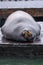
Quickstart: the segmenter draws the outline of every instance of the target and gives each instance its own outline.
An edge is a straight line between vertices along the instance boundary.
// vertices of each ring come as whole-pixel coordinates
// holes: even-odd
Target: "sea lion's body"
[[[29,41],[30,39],[30,41],[35,39],[40,35],[40,31],[41,29],[39,24],[35,22],[35,21],[30,14],[27,13],[23,11],[17,11],[13,13],[7,18],[7,19],[5,23],[2,27],[1,30],[3,34],[5,37],[5,38],[10,39],[17,40],[18,41]],[[32,35],[32,36],[28,38],[28,40],[22,35],[25,31],[30,31]]]

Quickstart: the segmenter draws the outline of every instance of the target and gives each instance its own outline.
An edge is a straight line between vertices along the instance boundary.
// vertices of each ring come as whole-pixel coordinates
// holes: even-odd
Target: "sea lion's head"
[[[31,42],[35,40],[36,38],[35,33],[32,31],[25,30],[22,34],[23,36],[26,40]]]

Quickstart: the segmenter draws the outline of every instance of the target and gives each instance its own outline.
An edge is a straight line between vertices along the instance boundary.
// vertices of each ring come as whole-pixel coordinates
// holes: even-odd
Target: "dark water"
[[[6,58],[3,57],[1,58],[0,59],[0,65],[43,65],[43,59],[31,59],[23,58],[11,57],[6,57],[8,58],[4,57]]]

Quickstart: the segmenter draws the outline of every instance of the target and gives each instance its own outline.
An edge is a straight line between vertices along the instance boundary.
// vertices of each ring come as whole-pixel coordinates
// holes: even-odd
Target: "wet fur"
[[[28,41],[32,41],[39,37],[40,35],[41,28],[39,24],[36,22],[35,21],[31,15],[23,11],[17,11],[15,12],[8,16],[8,17],[5,23],[2,27],[1,29],[2,33],[3,34],[5,38],[9,39],[13,40],[11,39],[18,41],[26,41],[24,42]],[[31,37],[28,39],[25,38],[22,34],[25,30],[28,31],[30,31],[32,33],[32,37]]]

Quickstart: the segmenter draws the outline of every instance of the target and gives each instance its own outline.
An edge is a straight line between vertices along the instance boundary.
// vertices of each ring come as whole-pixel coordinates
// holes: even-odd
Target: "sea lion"
[[[36,37],[37,39],[40,35],[41,28],[39,24],[36,22],[35,21],[31,15],[23,11],[18,11],[14,12],[8,16],[8,17],[5,23],[2,27],[1,29],[2,33],[3,34],[5,38],[18,41],[32,41],[36,40]]]

